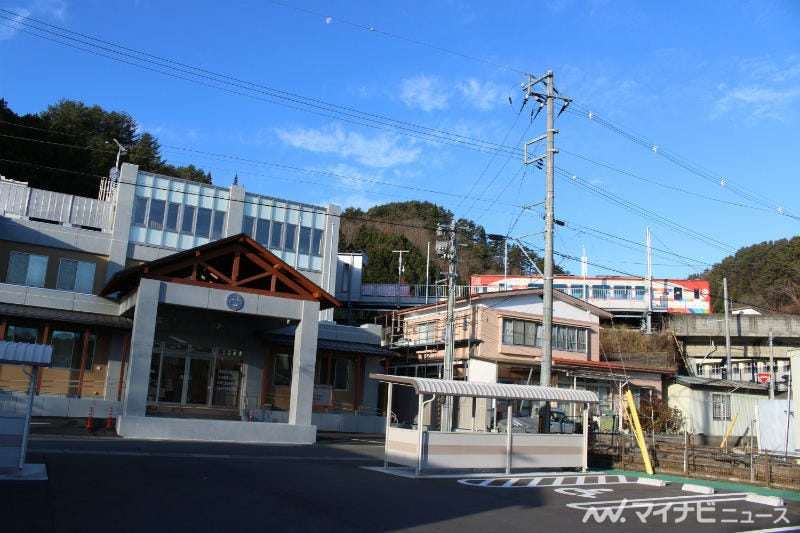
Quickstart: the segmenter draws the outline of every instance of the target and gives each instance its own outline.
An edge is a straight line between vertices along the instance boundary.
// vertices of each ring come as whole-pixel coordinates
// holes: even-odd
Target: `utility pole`
[[[455,320],[454,314],[455,306],[456,261],[456,222],[452,220],[448,229],[440,225],[437,231],[437,238],[446,236],[448,240],[437,240],[437,253],[444,259],[449,260],[448,275],[448,290],[447,311],[445,329],[445,349],[443,369],[443,380],[453,380]],[[440,431],[452,431],[452,396],[443,396],[442,401]]]
[[[647,264],[647,271],[646,288],[647,292],[646,297],[646,305],[647,309],[646,313],[646,334],[648,335],[652,334],[652,265],[651,242],[651,238],[649,226],[646,229]]]
[[[426,266],[426,273],[425,296],[425,304],[428,304],[429,294],[429,279],[430,257],[430,246],[431,242],[429,240],[427,243]]]
[[[394,250],[391,252],[399,254],[398,263],[398,271],[397,294],[397,309],[400,310],[400,288],[402,277],[403,268],[402,263],[402,257],[403,253],[408,253],[408,250]]]
[[[730,332],[729,309],[727,278],[723,278],[723,289],[725,321],[725,330],[726,352],[727,363],[726,368],[726,379],[732,379],[732,364],[731,355]]]
[[[551,386],[553,305],[553,241],[554,219],[554,157],[557,152],[554,146],[554,139],[557,131],[554,127],[554,103],[557,98],[564,102],[559,114],[565,110],[572,100],[558,94],[554,87],[552,70],[545,75],[535,80],[529,73],[527,83],[523,83],[522,88],[526,101],[532,97],[539,105],[539,110],[546,104],[547,112],[547,126],[546,135],[525,143],[524,164],[535,163],[543,158],[546,160],[545,213],[545,235],[543,285],[542,355],[541,359],[540,386]],[[528,146],[546,138],[546,152],[544,156],[528,160]],[[549,404],[544,404],[545,421],[542,427],[542,432],[549,432]],[[542,92],[535,87],[545,82],[546,91]]]
[[[774,359],[773,348],[773,332],[770,328],[769,335],[769,345],[770,349],[769,364],[770,373],[769,388],[769,399],[774,400],[775,384]]]

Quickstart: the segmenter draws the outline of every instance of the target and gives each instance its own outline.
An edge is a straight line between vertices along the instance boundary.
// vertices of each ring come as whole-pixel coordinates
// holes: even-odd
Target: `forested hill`
[[[109,170],[115,166],[118,150],[114,138],[128,150],[121,161],[139,165],[140,170],[168,175],[211,184],[211,174],[193,165],[178,167],[169,164],[163,159],[157,138],[148,133],[137,133],[137,123],[128,113],[116,111],[107,111],[98,106],[88,106],[79,101],[62,100],[39,113],[20,116],[13,111],[5,100],[0,99],[0,174],[7,178],[27,182],[31,187],[95,198],[97,196],[100,179],[109,175]]]
[[[764,242],[740,249],[732,256],[726,258],[699,276],[710,281],[714,312],[722,312],[724,308],[722,282],[723,278],[727,278],[728,290],[733,307],[750,305],[758,307],[763,312],[800,313],[800,237]]]
[[[363,274],[365,283],[395,283],[398,278],[398,254],[393,250],[409,250],[403,256],[402,282],[410,284],[425,284],[427,251],[430,241],[430,284],[442,278],[448,267],[435,256],[436,228],[438,224],[449,224],[453,217],[450,211],[429,202],[410,201],[376,206],[366,211],[356,208],[347,208],[342,215],[339,252],[353,252],[364,251],[368,258],[368,265]],[[503,274],[504,242],[488,240],[483,227],[468,220],[457,220],[457,242],[462,246],[458,246],[458,284],[468,284],[470,274]],[[528,274],[533,269],[518,246],[509,243],[508,260],[509,275]],[[541,259],[529,251],[541,269]]]

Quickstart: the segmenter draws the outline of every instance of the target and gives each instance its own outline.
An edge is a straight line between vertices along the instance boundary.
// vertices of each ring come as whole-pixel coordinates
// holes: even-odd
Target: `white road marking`
[[[526,477],[469,478],[459,479],[458,482],[462,484],[476,486],[494,488],[526,488],[549,487],[564,487],[587,486],[632,483],[636,482],[622,475],[577,475],[575,476],[538,476],[530,478]]]

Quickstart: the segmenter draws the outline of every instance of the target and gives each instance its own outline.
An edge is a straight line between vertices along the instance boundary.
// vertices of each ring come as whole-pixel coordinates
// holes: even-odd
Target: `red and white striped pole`
[[[250,409],[249,412],[248,422],[253,422],[253,409]]]
[[[93,406],[89,406],[89,413],[86,426],[86,429],[90,429],[92,428],[93,414]]]

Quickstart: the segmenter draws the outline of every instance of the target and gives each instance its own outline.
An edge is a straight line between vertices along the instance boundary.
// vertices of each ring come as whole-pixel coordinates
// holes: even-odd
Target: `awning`
[[[370,378],[383,382],[400,384],[414,387],[417,394],[438,394],[450,396],[485,398],[495,398],[529,400],[549,400],[561,402],[592,403],[599,403],[598,395],[590,391],[551,387],[478,382],[460,381],[379,374],[371,373]]]
[[[23,343],[17,342],[0,341],[0,364],[32,365],[35,366],[51,366],[53,349],[52,345]]]
[[[0,316],[12,316],[37,319],[93,325],[101,326],[120,329],[132,329],[132,320],[128,318],[119,316],[68,310],[21,305],[5,303],[0,303]]]
[[[372,344],[329,339],[318,338],[317,343],[317,350],[326,350],[347,353],[354,353],[386,357],[396,356],[396,353],[379,345]],[[284,346],[294,346],[294,337],[287,335],[267,334],[262,337],[267,342]]]

